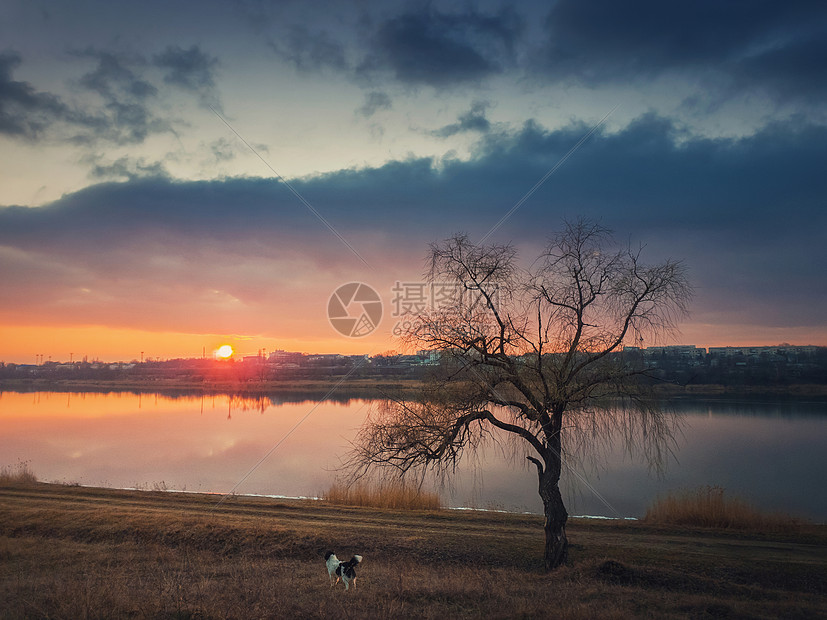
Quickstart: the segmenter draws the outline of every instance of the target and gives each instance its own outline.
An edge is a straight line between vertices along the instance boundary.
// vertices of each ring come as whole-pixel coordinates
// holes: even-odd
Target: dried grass
[[[337,483],[332,485],[323,495],[323,499],[331,504],[351,506],[384,508],[408,510],[440,510],[442,507],[439,495],[435,493],[424,491],[416,487],[407,485],[402,482],[359,483],[348,485]]]
[[[30,468],[28,461],[19,461],[16,465],[4,466],[0,469],[0,485],[6,486],[15,485],[27,485],[36,483],[38,481],[36,476]]]
[[[569,533],[572,544],[570,564],[549,574],[542,573],[542,519],[535,515],[386,510],[337,506],[321,502],[232,496],[219,506],[215,495],[125,491],[39,484],[0,489],[0,608],[1,618],[423,618],[553,618],[561,620],[612,618],[821,617],[827,605],[827,562],[821,552],[827,539],[823,526],[811,526],[808,535],[772,537],[722,533],[679,535],[673,530],[632,522],[571,521]],[[323,555],[327,549],[364,555],[357,589],[330,585]]]
[[[790,515],[781,513],[766,513],[756,508],[741,498],[725,496],[725,489],[719,486],[704,486],[697,488],[675,492],[656,499],[647,511],[644,521],[654,524],[694,526],[716,528],[775,532],[796,530],[802,525],[802,521]]]

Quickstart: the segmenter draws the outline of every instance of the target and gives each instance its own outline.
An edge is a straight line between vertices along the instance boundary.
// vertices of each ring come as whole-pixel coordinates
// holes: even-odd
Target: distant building
[[[305,356],[301,353],[297,352],[290,352],[283,350],[275,350],[270,353],[268,357],[268,363],[279,366],[292,367],[299,364]]]
[[[644,351],[646,355],[655,355],[664,354],[688,358],[702,357],[707,351],[703,348],[699,348],[694,345],[672,345],[670,346],[665,346],[647,347]]]
[[[675,363],[691,366],[697,366],[702,364],[706,355],[706,350],[703,348],[699,348],[694,345],[674,345],[670,346],[648,347],[643,350],[644,359],[648,365],[655,366],[659,365],[659,360],[671,360]]]
[[[728,358],[741,356],[749,358],[757,358],[763,355],[775,355],[793,357],[815,355],[820,348],[816,346],[798,346],[785,344],[774,346],[729,347],[709,347],[709,355]]]
[[[434,365],[439,363],[441,355],[439,351],[431,350],[420,350],[416,352],[419,359],[420,364],[425,365]]]

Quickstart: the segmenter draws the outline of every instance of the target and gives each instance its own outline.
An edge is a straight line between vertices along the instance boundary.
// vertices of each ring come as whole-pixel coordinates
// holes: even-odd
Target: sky
[[[463,231],[472,239],[515,244],[522,261],[531,261],[567,218],[589,217],[612,229],[618,240],[643,247],[648,261],[683,260],[695,290],[691,311],[669,343],[703,346],[797,344],[827,345],[827,70],[827,7],[823,2],[602,0],[542,2],[267,2],[50,2],[5,0],[0,12],[0,361],[163,358],[197,357],[229,342],[240,355],[275,349],[321,353],[376,354],[399,347],[392,334],[402,320],[400,297],[418,289],[429,244]],[[363,282],[375,290],[384,310],[379,326],[363,337],[344,337],[327,320],[331,297],[341,284]]]

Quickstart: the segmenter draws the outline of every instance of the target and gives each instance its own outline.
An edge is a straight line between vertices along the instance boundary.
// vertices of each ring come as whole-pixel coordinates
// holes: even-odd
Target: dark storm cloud
[[[469,110],[459,116],[457,122],[442,127],[430,133],[436,137],[445,138],[450,137],[460,133],[471,132],[487,133],[491,128],[491,124],[485,115],[486,109],[491,106],[488,102],[480,101],[475,101]]]
[[[83,75],[79,81],[80,85],[98,94],[109,101],[113,101],[125,98],[137,100],[143,100],[157,95],[157,88],[147,81],[138,76],[129,65],[140,67],[145,66],[145,61],[141,56],[118,54],[104,50],[97,50],[92,48],[74,53],[80,57],[92,58],[98,62],[95,69]]]
[[[217,63],[217,59],[206,54],[194,45],[188,49],[184,49],[178,46],[169,46],[161,53],[153,57],[154,64],[167,70],[164,81],[192,91],[197,91],[203,88],[211,88],[215,85],[213,71]]]
[[[748,0],[683,2],[591,0],[557,0],[548,10],[544,3],[513,4],[499,9],[457,8],[446,3],[428,2],[416,6],[366,2],[354,10],[325,14],[323,27],[313,16],[315,9],[299,5],[268,6],[268,17],[254,20],[257,29],[277,55],[302,73],[337,72],[350,77],[367,87],[389,91],[396,85],[442,89],[480,86],[501,75],[543,85],[569,84],[627,86],[666,77],[697,87],[697,97],[712,105],[740,96],[759,94],[777,102],[798,102],[816,106],[823,99],[827,84],[822,68],[827,60],[827,4],[814,0]]]
[[[615,230],[619,239],[649,244],[648,255],[686,259],[706,310],[747,313],[770,324],[822,325],[827,289],[822,272],[827,260],[827,183],[822,166],[827,157],[827,128],[792,122],[771,125],[750,137],[738,139],[690,137],[663,118],[648,114],[616,134],[596,133],[494,234],[494,239],[515,241],[518,246],[542,244],[564,218],[582,215],[598,219]],[[89,187],[41,208],[0,208],[0,244],[9,251],[59,254],[61,269],[74,266],[116,274],[122,267],[151,280],[153,260],[160,261],[165,254],[183,261],[191,250],[218,247],[222,253],[251,258],[299,257],[324,264],[323,269],[359,263],[279,182],[265,179],[236,178],[219,181],[179,182],[157,176]],[[519,132],[488,132],[470,161],[419,159],[391,162],[379,168],[342,171],[290,182],[370,262],[381,264],[391,255],[418,264],[427,243],[461,229],[480,239],[589,129],[577,124],[551,131],[529,122]],[[388,247],[381,250],[358,244],[360,238],[384,239]],[[739,299],[736,309],[726,300]]]
[[[811,98],[824,90],[824,38],[827,34],[827,5],[818,1],[739,0],[728,2],[701,0],[695,2],[669,3],[656,0],[634,0],[630,2],[559,0],[550,11],[546,24],[546,42],[540,63],[553,80],[573,81],[593,85],[609,82],[623,83],[631,79],[646,79],[664,74],[715,75],[723,81],[718,85],[724,95],[737,88],[760,88],[777,97],[801,96]],[[794,92],[785,88],[788,82],[794,82]]]
[[[89,48],[72,54],[76,57],[95,59],[96,67],[82,76],[77,83],[85,90],[96,93],[103,101],[103,105],[70,105],[57,95],[39,91],[28,83],[14,80],[11,73],[21,64],[21,56],[11,51],[0,54],[0,133],[29,140],[44,140],[65,139],[74,144],[88,144],[101,139],[119,144],[140,143],[150,134],[169,130],[169,124],[152,112],[148,101],[156,97],[157,89],[135,72],[134,67],[144,65],[141,57],[129,57]]]
[[[150,135],[172,131],[172,121],[163,116],[157,87],[150,73],[154,66],[164,71],[164,82],[197,94],[203,104],[220,108],[213,75],[217,61],[194,46],[187,49],[170,46],[150,61],[142,55],[122,53],[90,47],[70,52],[70,56],[85,63],[92,62],[93,66],[76,80],[76,86],[93,95],[92,100],[68,103],[55,94],[39,91],[30,83],[14,80],[13,73],[22,63],[21,55],[11,51],[0,53],[0,133],[25,140],[64,140],[77,145],[91,145],[101,141],[122,145],[143,143]]]
[[[733,246],[751,242],[745,235],[784,237],[789,241],[815,223],[827,221],[822,197],[827,189],[827,181],[820,172],[827,150],[827,128],[791,122],[773,124],[749,137],[736,139],[692,137],[677,129],[671,121],[651,114],[639,118],[621,132],[596,136],[586,143],[523,209],[529,222],[550,207],[587,213],[632,230],[729,236]],[[491,179],[488,184],[506,183],[509,176],[539,176],[547,168],[551,168],[589,128],[577,125],[549,132],[529,122],[520,133],[491,136],[479,160],[480,172]]]
[[[365,75],[371,75],[377,71],[388,71],[400,82],[414,86],[425,85],[441,88],[463,83],[474,83],[504,70],[513,61],[514,47],[522,30],[522,21],[513,10],[505,9],[497,14],[488,15],[469,8],[466,12],[446,13],[427,6],[421,10],[402,14],[383,21],[376,27],[365,58],[358,71]]]
[[[163,52],[153,57],[153,63],[166,71],[164,78],[164,82],[198,94],[203,104],[220,108],[216,91],[214,73],[218,64],[218,60],[202,51],[198,46],[194,45],[187,49],[170,45]]]
[[[773,93],[776,98],[783,101],[799,99],[821,105],[827,96],[827,78],[824,71],[827,66],[827,31],[818,36],[790,43],[744,59],[733,66],[731,74],[734,88],[759,87]]]
[[[94,125],[94,120],[73,109],[54,94],[39,91],[27,82],[14,80],[13,73],[22,63],[20,55],[12,51],[0,52],[0,134],[27,140],[35,140],[41,138],[45,131],[57,123],[67,123],[85,126]]]
[[[93,59],[97,62],[96,68],[82,76],[79,81],[79,85],[99,95],[103,101],[103,109],[98,113],[99,121],[93,132],[78,134],[73,141],[79,144],[88,144],[101,139],[122,145],[141,143],[151,134],[169,131],[171,127],[168,122],[154,113],[152,100],[158,95],[158,89],[142,75],[148,63],[143,56],[132,54],[123,54],[91,48],[74,52],[77,57]]]
[[[558,213],[583,211],[640,230],[661,231],[679,226],[682,231],[734,235],[742,230],[774,235],[821,232],[827,212],[823,207],[827,184],[822,168],[827,155],[827,128],[794,122],[776,123],[745,139],[689,137],[664,118],[646,114],[618,133],[594,134],[509,222],[509,230],[520,233],[554,225]],[[491,132],[482,138],[471,161],[419,158],[390,162],[378,168],[350,169],[290,181],[293,186],[337,226],[355,229],[365,226],[383,230],[416,222],[453,229],[466,219],[481,229],[493,224],[589,130],[579,123],[551,131],[529,121],[517,132]],[[195,234],[220,233],[256,234],[281,226],[315,226],[315,219],[277,180],[240,178],[193,182],[177,181],[157,176],[124,183],[96,185],[68,195],[46,207],[17,209],[0,211],[0,227],[4,241],[49,233],[84,236],[84,230],[98,230],[102,222],[126,234],[143,227],[168,226]],[[149,163],[131,161],[125,169],[149,168]],[[40,228],[56,221],[55,228]],[[129,162],[110,164],[117,168]]]
[[[37,248],[42,239],[51,238],[50,247],[55,252],[77,252],[88,246],[91,255],[101,251],[116,249],[124,245],[140,245],[141,240],[161,234],[180,239],[209,239],[222,238],[228,241],[243,240],[259,237],[263,241],[282,225],[300,231],[306,218],[305,230],[315,226],[313,217],[291,202],[289,193],[275,181],[266,179],[190,182],[176,182],[164,175],[154,176],[130,174],[136,167],[136,162],[118,160],[110,165],[111,171],[119,171],[132,180],[124,183],[107,183],[91,186],[62,198],[50,205],[36,208],[8,207],[0,210],[0,243],[7,243],[28,249]]]

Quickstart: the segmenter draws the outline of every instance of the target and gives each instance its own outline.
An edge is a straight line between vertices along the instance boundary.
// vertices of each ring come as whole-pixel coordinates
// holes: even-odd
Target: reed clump
[[[395,482],[361,483],[346,485],[336,482],[322,495],[322,499],[332,504],[366,507],[412,510],[440,510],[442,506],[440,496],[436,493],[425,491],[417,487],[394,481]]]
[[[0,485],[8,486],[9,485],[24,485],[33,484],[38,481],[36,476],[30,467],[28,461],[19,461],[16,465],[12,465],[0,467]]]
[[[644,520],[648,523],[656,524],[694,526],[714,528],[762,531],[785,531],[796,530],[803,525],[803,521],[785,513],[767,513],[756,508],[741,498],[725,496],[725,488],[718,486],[703,486],[696,488],[672,492],[656,499],[648,509]]]

